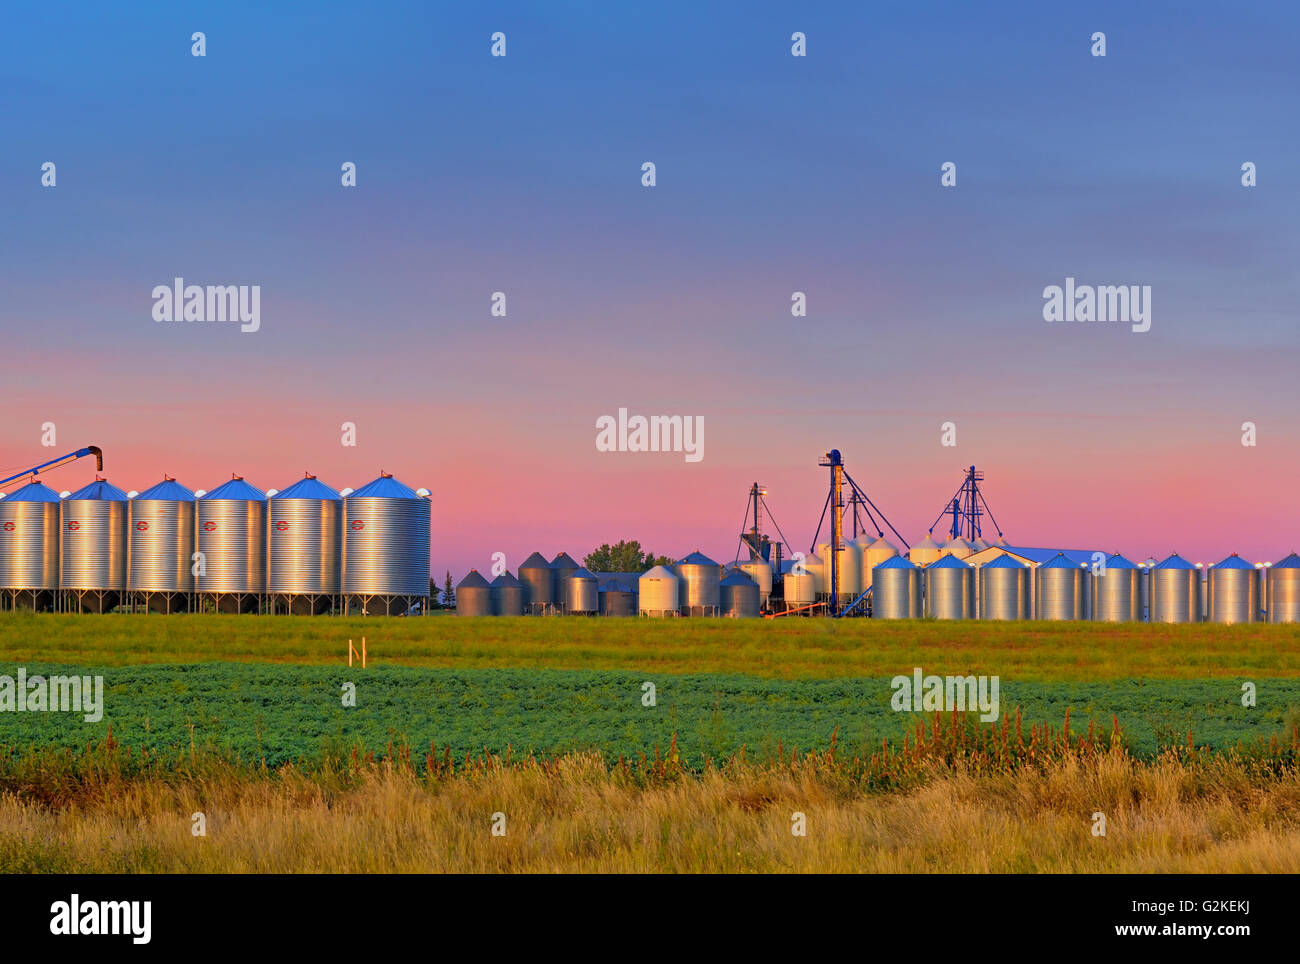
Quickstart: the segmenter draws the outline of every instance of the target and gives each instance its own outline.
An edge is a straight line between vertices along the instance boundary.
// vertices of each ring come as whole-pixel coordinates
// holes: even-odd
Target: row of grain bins
[[[428,490],[414,491],[386,473],[361,488],[337,491],[309,475],[283,490],[263,492],[237,476],[210,492],[193,492],[170,477],[143,492],[125,492],[100,478],[76,492],[58,494],[36,480],[0,500],[0,592],[9,604],[39,609],[60,608],[105,612],[119,605],[141,605],[164,613],[198,607],[240,613],[261,608],[313,614],[334,608],[376,614],[404,612],[429,596],[430,503]]]
[[[678,616],[756,618],[760,613],[760,584],[739,567],[729,571],[698,551],[668,566],[657,566],[643,573],[592,573],[562,552],[549,562],[536,551],[520,566],[518,579],[506,570],[491,581],[474,569],[456,586],[456,612],[463,616],[512,616],[548,614],[667,617]],[[769,567],[767,585],[770,592],[771,572]]]
[[[883,618],[1094,620],[1116,622],[1144,621],[1172,623],[1209,621],[1223,623],[1300,621],[1300,555],[1293,553],[1276,565],[1255,566],[1233,554],[1209,569],[1203,584],[1201,568],[1174,554],[1161,562],[1136,564],[1116,553],[1091,566],[1061,552],[1036,565],[1017,558],[1010,549],[979,566],[949,553],[921,567],[897,554],[872,568],[873,616]]]

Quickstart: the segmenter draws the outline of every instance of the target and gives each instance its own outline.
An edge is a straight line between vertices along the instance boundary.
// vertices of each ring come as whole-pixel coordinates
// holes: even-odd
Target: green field
[[[560,618],[466,619],[445,615],[406,619],[352,619],[323,617],[0,614],[0,658],[10,663],[38,662],[98,666],[225,661],[309,665],[346,665],[348,642],[366,637],[370,665],[466,669],[574,669],[697,674],[737,674],[774,679],[824,679],[891,676],[917,667],[940,674],[1000,675],[1005,682],[1089,681],[1111,679],[1300,678],[1300,625],[1176,625],[1013,622],[1009,623],[800,619],[760,620],[660,620]]]
[[[360,619],[210,616],[71,616],[0,613],[0,672],[103,674],[106,684],[104,717],[94,725],[73,714],[0,713],[0,743],[19,752],[46,746],[81,747],[102,739],[109,725],[122,745],[160,750],[204,746],[273,765],[355,747],[381,752],[390,743],[408,744],[416,751],[556,753],[597,748],[610,759],[664,749],[675,736],[687,760],[720,759],[741,749],[758,760],[783,748],[824,749],[836,731],[840,746],[857,754],[899,739],[917,723],[913,714],[892,711],[890,678],[896,674],[997,675],[1004,713],[1059,726],[1068,709],[1076,732],[1118,720],[1135,752],[1152,755],[1161,745],[1194,743],[1220,750],[1285,733],[1300,719],[1300,628],[1285,626],[1174,626],[939,622],[530,619]],[[348,641],[367,637],[367,668],[347,666]],[[1245,680],[1257,686],[1257,707],[1240,705]],[[356,706],[342,706],[343,683],[356,684]],[[656,684],[656,706],[641,705],[645,681]]]

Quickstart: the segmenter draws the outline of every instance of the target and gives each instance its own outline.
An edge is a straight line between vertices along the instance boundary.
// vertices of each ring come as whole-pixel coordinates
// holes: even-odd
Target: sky
[[[1294,492],[1300,479],[1300,126],[1300,8],[1278,4],[1157,3],[841,4],[760,3],[365,5],[324,3],[264,9],[262,4],[21,5],[8,12],[0,41],[0,332],[4,351],[0,465],[15,472],[90,443],[104,448],[106,478],[140,491],[169,474],[191,488],[212,488],[236,472],[262,488],[283,488],[309,470],[336,488],[360,486],[384,471],[433,493],[433,574],[487,570],[498,551],[512,570],[533,550],[582,556],[601,543],[635,538],[657,553],[734,559],[749,484],[757,480],[793,550],[809,548],[827,490],[821,454],[838,447],[851,474],[910,543],[921,539],[972,463],[986,474],[985,495],[1008,542],[1215,562],[1232,552],[1271,562],[1300,547]],[[153,289],[178,277],[197,285],[260,285],[260,327],[153,319]],[[1044,288],[1078,284],[1151,286],[1151,330],[1118,323],[1044,321]],[[598,451],[597,419],[620,410],[704,419],[704,454]],[[90,482],[95,466],[85,459],[44,477],[58,491]],[[793,292],[806,294],[807,316],[791,315]],[[506,294],[506,317],[492,316],[493,292]],[[791,56],[794,32],[806,35],[806,57]],[[193,32],[205,33],[205,57],[191,56]],[[506,57],[490,55],[496,31],[506,34]],[[356,186],[341,185],[343,163],[356,164]],[[943,163],[956,164],[956,186],[941,185]],[[1106,56],[1092,56],[1094,32],[1106,33]],[[42,186],[43,163],[55,163],[56,186]],[[1255,164],[1257,186],[1242,186],[1244,162]]]

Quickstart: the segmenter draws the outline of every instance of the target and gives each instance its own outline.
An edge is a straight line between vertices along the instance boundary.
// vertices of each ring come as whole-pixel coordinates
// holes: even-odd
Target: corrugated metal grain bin
[[[807,565],[809,559],[805,558],[801,563],[796,563],[783,577],[783,598],[788,607],[811,605],[817,601],[819,587],[815,570]]]
[[[760,594],[758,584],[740,569],[733,569],[719,582],[721,615],[725,617],[738,618],[758,618],[760,611]]]
[[[203,569],[196,577],[196,591],[203,593],[260,594],[266,591],[266,495],[237,475],[230,480],[200,497],[196,505],[196,550],[203,555]]]
[[[1104,568],[1097,569],[1092,575],[1092,619],[1096,621],[1119,622],[1136,622],[1142,620],[1142,575],[1138,566],[1117,552],[1106,559]]]
[[[343,592],[350,596],[428,596],[430,588],[430,542],[431,502],[385,472],[378,478],[348,495],[343,499]]]
[[[1090,574],[1087,568],[1061,553],[1039,566],[1036,572],[1036,595],[1035,618],[1041,620],[1081,620],[1086,618],[1086,596],[1090,588]]]
[[[738,567],[758,585],[760,596],[760,606],[764,608],[768,607],[773,585],[773,572],[771,563],[766,560],[759,558],[740,563]]]
[[[493,604],[491,587],[487,580],[473,568],[456,587],[456,615],[461,616],[493,616]]]
[[[949,538],[941,547],[941,556],[954,556],[959,559],[964,559],[974,554],[975,550],[971,543],[963,537],[959,535]]]
[[[193,492],[166,476],[163,481],[138,495],[129,502],[128,588],[135,592],[175,594],[188,594],[194,591],[193,556],[195,549],[195,498]]]
[[[307,476],[270,497],[267,504],[267,543],[268,549],[267,592],[298,596],[307,597],[336,597],[342,592],[342,498],[338,492],[311,475]],[[329,603],[319,601],[305,608],[317,610],[325,608]]]
[[[1175,553],[1151,569],[1150,582],[1150,621],[1169,623],[1202,622],[1202,583],[1200,570]]]
[[[1291,623],[1300,622],[1300,556],[1293,552],[1285,558],[1268,569],[1266,575],[1268,586],[1268,622],[1273,623]]]
[[[928,617],[939,619],[969,619],[974,617],[975,609],[974,568],[955,555],[949,553],[922,570],[925,596],[925,612]]]
[[[567,570],[567,577],[564,584],[565,592],[565,609],[567,613],[577,615],[593,615],[598,613],[600,606],[598,581],[594,575],[583,566],[572,570]]]
[[[638,604],[640,614],[655,617],[677,615],[680,604],[680,578],[665,566],[656,566],[640,576],[638,582],[639,599]]]
[[[871,573],[872,597],[872,618],[891,619],[922,618],[922,570],[903,556],[894,556],[880,563]]]
[[[1257,569],[1234,553],[1210,569],[1208,578],[1209,598],[1209,621],[1227,624],[1257,621],[1259,608],[1259,578]]]
[[[934,540],[931,533],[927,532],[924,538],[909,549],[908,557],[913,564],[918,567],[924,567],[938,560],[942,554],[942,549]]]
[[[62,500],[60,508],[62,534],[60,552],[60,586],[68,590],[114,592],[119,593],[126,588],[128,514],[128,498],[125,492],[105,481],[98,479]]]
[[[519,567],[519,578],[524,588],[524,597],[526,612],[540,614],[557,603],[554,588],[554,573],[549,561],[538,552],[534,552]]]
[[[567,583],[571,573],[581,567],[578,563],[565,552],[561,551],[550,564],[552,579],[552,598],[557,606],[563,608],[567,601]]]
[[[524,597],[524,588],[520,581],[507,570],[491,582],[492,613],[499,616],[522,616],[525,610]]]
[[[847,541],[841,547],[838,561],[839,597],[842,602],[850,602],[862,593],[862,570],[863,558],[860,548],[855,542]],[[817,554],[822,560],[823,574],[825,581],[823,592],[829,595],[831,588],[830,582],[832,575],[830,563],[831,557],[831,544],[827,542],[817,546]]]
[[[623,617],[636,616],[638,612],[638,594],[635,584],[625,582],[621,580],[610,580],[600,590],[601,614],[605,616],[618,616]]]
[[[980,618],[992,620],[1026,620],[1030,618],[1031,608],[1031,568],[1009,555],[1002,555],[981,567],[978,573]]]
[[[59,587],[60,498],[57,492],[34,480],[0,500],[0,589],[47,590],[51,592]]]
[[[672,567],[681,580],[681,596],[679,604],[682,615],[691,616],[716,616],[720,607],[720,568],[718,564],[696,550],[677,562]]]
[[[899,555],[898,549],[883,536],[873,541],[866,551],[863,562],[863,573],[873,573],[877,567],[888,559]]]

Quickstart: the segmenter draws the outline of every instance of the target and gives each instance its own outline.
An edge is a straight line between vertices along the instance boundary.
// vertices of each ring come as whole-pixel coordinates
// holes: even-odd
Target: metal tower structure
[[[831,558],[828,563],[829,581],[829,611],[831,616],[842,615],[839,599],[840,570],[839,555],[844,549],[843,531],[845,502],[843,495],[843,486],[847,482],[852,492],[854,532],[858,532],[859,512],[867,518],[880,536],[885,535],[876,520],[878,516],[905,548],[911,548],[907,542],[846,471],[840,451],[833,448],[819,460],[819,466],[830,468],[830,489],[812,544],[814,549],[828,510],[832,508],[830,529],[831,541]],[[858,606],[865,594],[843,608],[844,614]]]
[[[741,562],[740,555],[742,548],[747,548],[751,559],[767,561],[773,565],[776,576],[779,578],[784,545],[788,544],[764,498],[768,491],[756,481],[751,486],[737,552],[736,562]],[[781,541],[774,542],[762,530],[764,512],[775,528]]]
[[[971,541],[982,537],[982,517],[986,515],[1001,538],[1003,534],[985,500],[980,484],[984,479],[984,474],[971,465],[965,472],[962,485],[946,505],[930,528],[931,532],[947,514],[952,516],[947,528],[949,539],[961,536]]]

